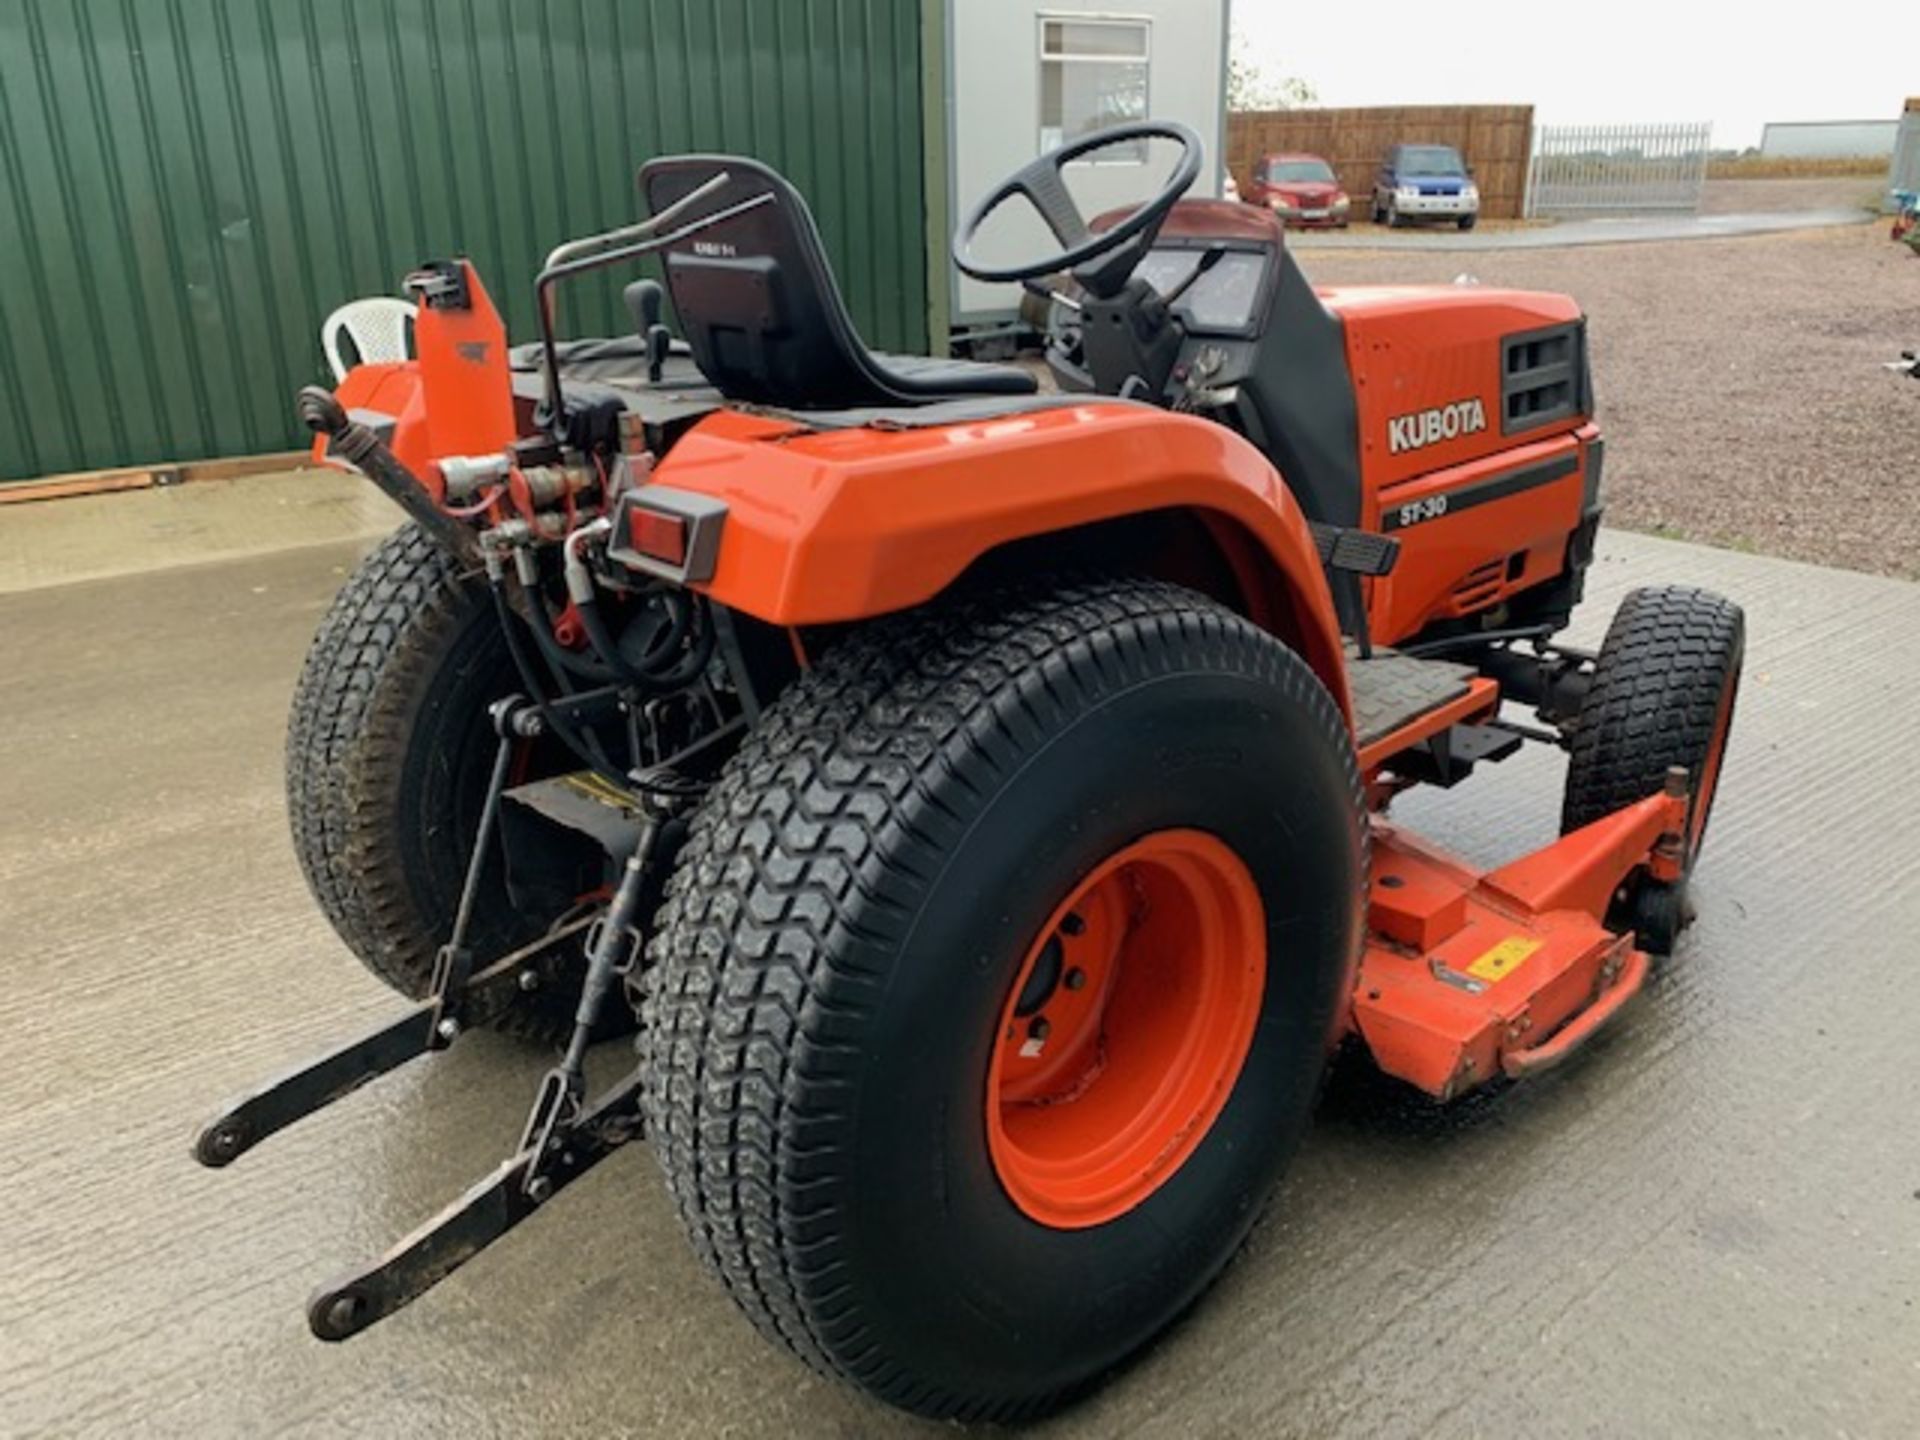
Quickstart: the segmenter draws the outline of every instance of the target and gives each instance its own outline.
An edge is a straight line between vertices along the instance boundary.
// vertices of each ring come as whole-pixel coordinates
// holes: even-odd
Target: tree
[[[1260,54],[1242,33],[1235,33],[1230,48],[1227,84],[1227,106],[1232,111],[1287,109],[1314,104],[1318,97],[1313,86],[1302,78],[1279,74],[1270,56]]]

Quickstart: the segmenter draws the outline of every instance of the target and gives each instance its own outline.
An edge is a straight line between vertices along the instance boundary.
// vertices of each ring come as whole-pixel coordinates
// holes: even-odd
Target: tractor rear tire
[[[422,999],[429,989],[437,949],[448,940],[497,743],[485,707],[519,687],[484,581],[469,573],[414,524],[407,524],[383,541],[348,579],[321,623],[295,687],[286,745],[286,791],[294,848],[310,890],[340,938],[377,977],[406,996]],[[497,860],[476,899],[468,946],[480,964],[538,936],[552,917],[525,917],[508,905]],[[569,986],[553,986],[513,1007],[493,1028],[545,1042],[565,1034],[575,998]]]
[[[1358,953],[1366,860],[1364,810],[1350,734],[1327,689],[1287,646],[1204,597],[1158,581],[1092,581],[947,600],[857,631],[828,652],[764,716],[695,816],[647,956],[641,1038],[647,1130],[694,1248],[765,1336],[888,1403],[929,1417],[1010,1421],[1043,1414],[1080,1393],[1158,1335],[1204,1291],[1241,1244],[1305,1127]],[[1192,1110],[1162,1102],[1160,1061],[1178,1054],[1200,1080]],[[1147,1136],[1139,1166],[1097,1174],[1082,1162]],[[1035,1093],[1027,1064],[1056,1067],[1044,1094]]]
[[[1688,915],[1683,887],[1699,856],[1717,790],[1737,697],[1744,653],[1744,617],[1739,605],[1710,592],[1681,585],[1634,589],[1625,597],[1610,624],[1573,732],[1561,827],[1565,834],[1661,791],[1670,766],[1687,770],[1690,808],[1682,881],[1672,896],[1647,903],[1647,913],[1659,919],[1646,927],[1649,939],[1666,937],[1667,949]],[[1630,911],[1641,902],[1630,896]]]

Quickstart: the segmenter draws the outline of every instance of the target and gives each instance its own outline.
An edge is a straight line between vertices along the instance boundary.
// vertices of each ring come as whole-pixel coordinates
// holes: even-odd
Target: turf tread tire
[[[401,814],[423,714],[453,693],[472,708],[515,687],[486,586],[411,522],[381,542],[348,578],[317,630],[295,687],[286,742],[286,795],[295,853],[310,890],[335,931],[367,968],[395,990],[418,999],[429,989],[436,952],[447,937],[458,880],[450,896],[446,872],[463,863],[471,837],[455,834],[450,808],[410,833]],[[507,1011],[491,1028],[546,1042],[562,1034],[572,1003],[558,991]],[[483,958],[538,933],[497,903],[477,908],[475,949]]]
[[[1573,736],[1560,826],[1565,834],[1660,791],[1669,766],[1685,767],[1696,786],[1713,737],[1725,687],[1737,682],[1744,653],[1744,615],[1738,605],[1711,592],[1685,585],[1633,589],[1621,602],[1602,645]]]
[[[837,1068],[849,1060],[874,977],[847,963],[850,939],[873,939],[861,927],[907,923],[888,882],[936,845],[968,794],[988,794],[999,778],[996,756],[1017,760],[1021,741],[1117,685],[1196,662],[1240,666],[1302,704],[1344,760],[1356,875],[1365,876],[1367,836],[1360,780],[1345,719],[1310,668],[1281,643],[1199,595],[1156,581],[1092,581],[945,602],[853,632],[798,680],[764,716],[695,816],[651,941],[641,1000],[644,1108],[649,1136],[695,1251],[761,1332],[822,1373],[841,1376],[887,1402],[929,1417],[1009,1422],[1047,1413],[1092,1381],[1013,1399],[947,1391],[907,1371],[840,1280],[833,1220],[816,1194],[847,1087]]]

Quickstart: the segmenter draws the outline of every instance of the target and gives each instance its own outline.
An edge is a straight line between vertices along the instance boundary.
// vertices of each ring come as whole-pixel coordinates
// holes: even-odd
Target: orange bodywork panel
[[[1606,1021],[1639,988],[1647,973],[1646,957],[1602,923],[1612,895],[1638,868],[1650,864],[1659,841],[1685,826],[1686,798],[1661,794],[1616,812],[1505,868],[1480,872],[1384,820],[1375,819],[1368,934],[1349,1019],[1381,1069],[1445,1100],[1499,1074],[1520,1076],[1554,1064]]]
[[[1368,619],[1374,641],[1391,645],[1438,621],[1472,614],[1553,578],[1565,569],[1567,540],[1581,522],[1589,441],[1598,433],[1580,414],[1531,430],[1506,433],[1501,388],[1503,342],[1516,335],[1579,321],[1581,311],[1568,297],[1488,287],[1368,287],[1322,289],[1317,294],[1343,321],[1355,391],[1363,486],[1360,527],[1394,535],[1401,543],[1400,561],[1391,575],[1368,583]]]
[[[366,409],[395,418],[389,449],[440,500],[440,478],[432,462],[440,457],[489,455],[508,448],[518,437],[504,325],[471,263],[461,260],[470,304],[465,310],[421,305],[414,321],[415,360],[358,365],[335,387],[335,396],[347,410]],[[326,441],[317,437],[313,449],[315,461],[325,461]]]
[[[353,367],[334,389],[335,398],[350,412],[363,409],[394,417],[396,424],[388,447],[417,476],[425,477],[433,452],[418,361],[361,364]],[[311,449],[315,463],[326,463],[327,442],[324,436],[315,436]]]
[[[459,309],[421,305],[415,324],[415,345],[428,421],[432,457],[475,456],[499,453],[517,438],[505,327],[471,263],[458,261],[465,277],[470,307]]]
[[[1568,539],[1580,525],[1584,487],[1584,446],[1571,434],[1562,434],[1445,469],[1369,494],[1362,516],[1362,528],[1395,534],[1401,541],[1400,560],[1390,575],[1373,581],[1368,599],[1369,622],[1376,640],[1391,645],[1436,621],[1468,615],[1553,578],[1565,568]],[[1391,521],[1400,514],[1419,514],[1421,503],[1451,503],[1446,511],[1398,529]],[[1496,498],[1463,504],[1485,494]]]
[[[986,553],[1007,542],[1152,511],[1190,511],[1250,536],[1286,578],[1286,594],[1266,598],[1289,609],[1287,629],[1344,709],[1347,700],[1339,630],[1329,591],[1304,517],[1274,468],[1255,448],[1217,424],[1123,402],[1093,401],[966,423],[912,428],[814,430],[797,421],[734,411],[709,416],[678,441],[653,473],[657,483],[723,500],[728,511],[714,575],[699,588],[726,605],[779,626],[807,626],[857,620],[904,609],[932,599]]]
[[[1354,387],[1361,446],[1361,463],[1369,491],[1379,491],[1424,474],[1508,451],[1516,438],[1502,429],[1500,343],[1513,335],[1580,320],[1582,312],[1572,299],[1563,295],[1480,286],[1379,286],[1320,288],[1316,293],[1343,321]],[[1394,450],[1392,420],[1452,406],[1476,399],[1482,408],[1477,427],[1468,416],[1455,419],[1456,436]]]

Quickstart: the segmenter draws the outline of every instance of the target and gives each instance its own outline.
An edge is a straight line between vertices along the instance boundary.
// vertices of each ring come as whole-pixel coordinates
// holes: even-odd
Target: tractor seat
[[[693,231],[664,250],[664,279],[683,334],[702,373],[728,399],[794,410],[914,406],[967,397],[1033,395],[1037,378],[1022,369],[952,360],[884,355],[869,350],[859,338],[836,285],[811,214],[799,192],[777,172],[755,160],[719,154],[660,157],[643,165],[638,178],[645,203],[656,217],[719,175],[724,181],[663,227],[670,234],[701,219],[764,197],[753,208]]]

